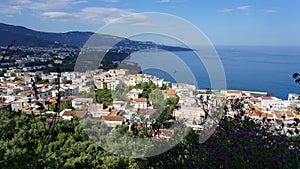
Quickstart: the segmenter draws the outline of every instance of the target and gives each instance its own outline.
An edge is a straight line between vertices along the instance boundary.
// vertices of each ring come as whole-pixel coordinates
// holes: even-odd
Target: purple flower
[[[194,149],[193,149],[189,151],[189,157],[192,157],[195,151]]]
[[[256,141],[257,146],[258,145],[262,144],[262,141]]]
[[[274,140],[278,142],[282,141],[281,140],[281,138],[277,137],[275,137]]]
[[[275,163],[281,160],[279,159],[281,158],[275,157],[273,157],[270,161],[270,163]]]
[[[237,148],[233,147],[235,148],[232,148],[233,151],[237,151]]]
[[[222,162],[223,161],[227,161],[228,159],[228,157],[224,155],[221,157]]]
[[[290,152],[290,155],[292,155],[296,154],[296,151],[294,150],[290,150],[289,154]]]
[[[239,132],[235,135],[240,136],[248,136],[253,137],[256,135],[254,133],[245,131],[240,131],[242,132]]]

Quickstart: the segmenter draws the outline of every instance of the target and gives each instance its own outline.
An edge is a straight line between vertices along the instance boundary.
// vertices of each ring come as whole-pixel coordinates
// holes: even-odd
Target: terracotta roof
[[[63,114],[63,116],[76,116],[80,118],[84,118],[87,114],[89,112],[85,111],[65,111]]]
[[[111,116],[117,116],[117,115],[119,112],[119,110],[114,110],[108,115]]]
[[[266,113],[262,113],[261,117],[273,118],[274,117],[273,114]]]
[[[139,113],[152,114],[156,112],[156,109],[147,109],[139,108],[138,111]]]
[[[176,90],[170,88],[169,90],[168,88],[167,94],[170,95],[175,95],[176,94]]]
[[[255,98],[249,100],[252,102],[260,102],[260,100]]]
[[[276,118],[282,118],[282,115],[280,114],[275,114],[276,116]]]
[[[289,111],[287,111],[285,112],[287,116],[293,116],[293,114]]]
[[[262,112],[260,109],[257,109],[253,110],[249,110],[249,114],[250,116],[261,117],[273,118],[273,115],[271,114]]]
[[[102,119],[106,121],[123,121],[124,117],[122,116],[102,116]]]
[[[49,99],[49,102],[54,103],[56,102],[57,97],[53,97]]]
[[[15,80],[17,81],[12,82],[12,84],[19,84],[23,81],[19,80]]]
[[[0,103],[0,108],[3,108],[8,106],[8,104],[4,104]]]
[[[28,106],[26,106],[21,109],[23,110],[30,110],[30,107]]]
[[[273,100],[272,97],[268,96],[262,96],[262,98],[261,96],[262,100]]]
[[[49,86],[48,84],[42,84],[42,87],[45,88]]]
[[[140,124],[135,127],[137,129],[143,129],[147,127],[143,124]]]
[[[65,97],[61,99],[61,102],[68,102],[73,100],[73,98],[69,97]],[[56,100],[55,99],[55,101],[56,101]]]
[[[134,101],[139,102],[147,102],[147,98],[138,98]]]
[[[158,133],[157,133],[159,137],[170,138],[174,135],[174,130],[163,129],[159,129]],[[153,135],[155,133],[153,130]]]

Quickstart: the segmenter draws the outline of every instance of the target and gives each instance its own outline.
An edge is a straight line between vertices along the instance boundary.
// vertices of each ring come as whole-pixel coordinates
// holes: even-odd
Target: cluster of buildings
[[[24,110],[32,111],[38,113],[42,112],[46,112],[48,105],[53,103],[59,91],[62,98],[75,98],[77,94],[81,92],[88,93],[94,91],[94,87],[92,78],[93,74],[98,72],[77,73],[71,72],[65,72],[60,74],[56,73],[51,73],[45,74],[42,72],[36,71],[38,72],[29,72],[16,75],[12,77],[0,77],[0,98],[2,106],[10,105],[11,110],[18,111],[26,111]],[[36,105],[36,103],[42,103],[43,106],[39,105]],[[58,88],[58,82],[60,83]]]
[[[6,77],[12,77],[17,76],[26,72],[30,72],[46,70],[46,69],[54,67],[55,64],[62,64],[62,61],[68,57],[73,57],[78,55],[79,51],[78,49],[70,48],[52,48],[52,49],[40,47],[12,47],[11,49],[13,54],[5,57],[6,58],[1,58],[0,67],[0,75]]]
[[[239,113],[235,108],[235,101],[238,100],[242,103],[243,107],[243,111],[245,115],[249,117],[257,123],[265,125],[269,125],[270,129],[274,132],[282,134],[293,135],[299,135],[300,124],[299,123],[299,118],[300,96],[299,94],[295,94],[290,93],[288,96],[288,100],[284,100],[274,97],[266,95],[267,93],[262,92],[240,91],[228,90],[223,92],[226,97],[226,105],[228,109],[227,115],[232,117]]]
[[[16,73],[8,77],[0,76],[0,111],[22,111],[28,113],[58,113],[61,118],[65,120],[70,120],[76,116],[79,118],[91,117],[100,118],[110,127],[114,127],[117,125],[127,123],[131,125],[134,124],[139,128],[148,127],[155,122],[155,115],[159,112],[158,108],[154,106],[154,100],[147,98],[141,97],[144,89],[130,88],[129,87],[144,83],[152,83],[159,87],[165,86],[166,90],[161,90],[164,101],[167,98],[174,98],[178,99],[178,103],[172,113],[175,120],[183,119],[186,126],[192,127],[194,130],[202,129],[202,125],[206,119],[206,114],[219,105],[221,101],[225,101],[228,116],[234,117],[238,112],[235,108],[235,104],[237,100],[242,104],[242,108],[246,115],[257,121],[266,121],[276,129],[297,131],[300,126],[295,123],[299,117],[296,111],[300,104],[300,95],[296,94],[289,94],[289,100],[284,100],[269,96],[264,92],[245,91],[235,90],[220,90],[216,91],[206,90],[198,90],[194,85],[179,83],[171,83],[154,76],[143,74],[129,74],[129,71],[125,69],[114,69],[108,71],[98,70],[83,72],[44,73],[40,71]],[[114,91],[122,90],[114,97],[111,105],[105,106],[97,102],[93,94],[97,89],[106,89]],[[58,90],[62,96],[61,103],[67,102],[72,105],[72,109],[66,109],[59,112],[54,112],[49,110],[49,105],[54,104],[57,100]],[[39,81],[45,82],[39,85]],[[85,98],[85,94],[90,97]],[[48,118],[47,122],[52,122]]]
[[[161,87],[165,84],[169,84],[169,82],[165,82],[164,80],[159,78],[155,76],[144,74],[129,74],[129,70],[125,69],[112,69],[110,70],[94,76],[94,82],[97,89],[106,89],[115,90],[117,86],[117,85],[122,83],[126,85],[127,86],[134,86],[138,84],[150,82],[151,81],[152,82],[159,87]]]

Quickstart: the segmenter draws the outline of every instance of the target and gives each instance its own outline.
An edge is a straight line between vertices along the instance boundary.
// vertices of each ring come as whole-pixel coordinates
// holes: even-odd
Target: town
[[[19,111],[31,114],[57,114],[59,119],[70,120],[75,117],[80,119],[88,117],[97,118],[101,118],[109,127],[113,128],[126,123],[131,125],[134,123],[138,128],[149,127],[155,120],[156,115],[166,112],[164,120],[170,121],[184,119],[184,124],[188,127],[198,130],[203,129],[203,125],[211,113],[211,109],[220,105],[222,99],[224,103],[224,111],[218,112],[233,117],[242,110],[247,116],[259,123],[268,123],[274,131],[278,131],[287,135],[299,135],[299,129],[298,122],[299,117],[300,95],[296,94],[288,94],[288,100],[283,100],[275,97],[269,96],[267,92],[244,91],[238,90],[211,90],[207,89],[203,90],[197,89],[194,85],[179,83],[172,83],[151,75],[143,74],[129,74],[129,70],[125,69],[111,69],[107,71],[100,69],[92,71],[82,72],[58,72],[40,71],[54,66],[50,63],[61,64],[64,59],[70,57],[79,52],[73,49],[67,49],[54,50],[56,53],[39,49],[35,49],[41,55],[29,57],[29,55],[21,57],[16,55],[11,58],[2,58],[8,62],[2,62],[1,65],[3,74],[0,78],[0,90],[1,94],[0,103],[0,112],[13,111]],[[55,105],[58,101],[58,97],[60,104],[59,110],[55,110]],[[167,132],[167,125],[163,125],[159,127]],[[162,132],[160,137],[171,137],[170,135],[166,135]],[[48,117],[47,122],[51,123],[54,120]],[[165,111],[165,107],[169,108]]]

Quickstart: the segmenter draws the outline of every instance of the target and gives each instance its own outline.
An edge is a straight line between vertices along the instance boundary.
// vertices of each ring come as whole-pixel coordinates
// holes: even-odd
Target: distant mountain
[[[92,32],[81,32],[75,31],[77,32],[58,33],[42,32],[36,31],[20,26],[16,26],[0,23],[0,45],[4,46],[14,41],[16,46],[42,47],[55,46],[65,46],[82,47],[86,42],[94,33]],[[101,38],[104,41],[108,40],[109,41],[113,39],[115,39],[111,36],[101,36]]]
[[[58,47],[67,46],[78,47],[82,47],[86,42],[94,33],[92,32],[81,32],[77,31],[64,33],[59,33],[43,32],[32,30],[22,26],[17,26],[0,23],[0,46],[5,46],[9,44],[13,41],[15,41],[14,46],[41,47]],[[108,44],[115,44],[116,42],[120,42],[116,46],[117,49],[121,47],[126,47],[135,49],[144,49],[155,48],[167,50],[190,50],[190,49],[178,47],[159,45],[152,42],[146,42],[134,41],[124,38],[108,35],[104,35],[98,34],[92,38],[96,39],[97,45],[102,45],[104,46]]]

